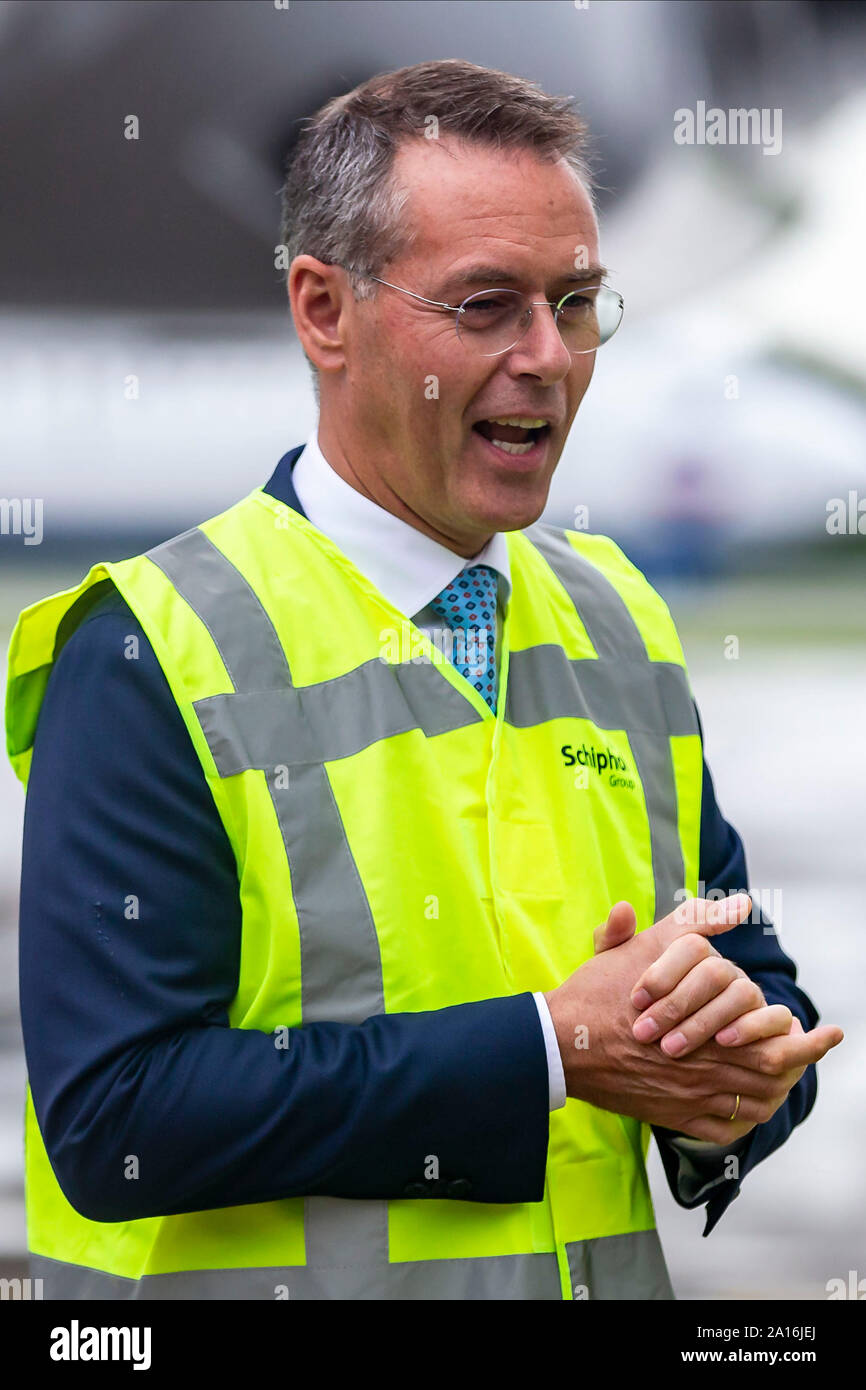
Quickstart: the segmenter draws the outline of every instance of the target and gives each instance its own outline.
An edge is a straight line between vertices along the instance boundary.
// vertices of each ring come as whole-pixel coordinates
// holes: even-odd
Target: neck
[[[377,469],[363,466],[360,462],[362,456],[360,451],[344,449],[336,433],[321,419],[318,429],[319,447],[328,464],[344,481],[370,500],[462,558],[468,559],[476,555],[491,538],[493,533],[455,533],[444,531],[412,508],[390,485]]]

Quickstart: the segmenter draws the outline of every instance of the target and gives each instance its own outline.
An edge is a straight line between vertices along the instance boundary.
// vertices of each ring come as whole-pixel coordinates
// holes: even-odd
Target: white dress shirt
[[[498,575],[497,611],[500,619],[511,593],[508,547],[503,533],[495,533],[477,555],[464,559],[363,495],[333,470],[320,451],[317,428],[309,438],[292,471],[292,484],[308,520],[331,539],[399,611],[426,630],[442,627],[442,618],[428,605],[467,565],[488,564]],[[537,1006],[547,1053],[550,1110],[561,1108],[567,1099],[564,1071],[550,1011],[541,991],[533,994]],[[496,661],[499,666],[502,621],[497,622]]]

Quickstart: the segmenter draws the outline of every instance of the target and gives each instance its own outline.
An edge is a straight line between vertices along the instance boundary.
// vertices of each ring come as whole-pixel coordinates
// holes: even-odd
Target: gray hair
[[[411,189],[396,186],[391,176],[395,154],[402,141],[422,137],[435,117],[439,135],[452,135],[493,147],[530,150],[547,163],[562,157],[593,198],[592,178],[587,159],[587,127],[571,106],[572,98],[551,96],[526,79],[457,59],[420,63],[376,76],[326,104],[308,120],[288,160],[282,196],[281,242],[286,248],[288,266],[301,253],[345,268],[355,300],[370,299],[379,288],[366,277],[379,274],[391,261],[411,250],[418,232],[403,217]],[[317,402],[319,398],[318,373],[310,362]]]

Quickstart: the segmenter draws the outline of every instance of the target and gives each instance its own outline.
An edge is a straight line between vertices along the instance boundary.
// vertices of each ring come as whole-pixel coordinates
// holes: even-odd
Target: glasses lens
[[[482,291],[464,301],[457,315],[457,335],[467,347],[482,355],[494,355],[505,351],[516,343],[528,327],[530,312],[526,297],[516,291],[499,290],[491,292]]]
[[[527,297],[517,291],[504,290],[482,291],[465,300],[457,315],[457,334],[467,348],[482,355],[496,355],[506,351],[517,343],[527,330],[531,319],[531,304]],[[558,305],[558,324],[563,341],[573,354],[590,352],[604,344],[615,332],[622,318],[623,301],[617,292],[604,285],[568,294]]]
[[[604,285],[569,294],[559,304],[558,324],[563,340],[573,355],[593,351],[608,341],[618,327],[622,317],[623,301],[617,292]]]

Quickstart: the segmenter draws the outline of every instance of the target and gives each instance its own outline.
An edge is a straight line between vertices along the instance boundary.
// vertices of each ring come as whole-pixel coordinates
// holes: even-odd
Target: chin
[[[488,490],[476,507],[467,507],[479,524],[493,531],[508,531],[525,529],[539,519],[547,503],[550,479],[533,479],[531,483],[525,478],[519,480],[515,478],[513,482],[519,485],[501,486]]]

